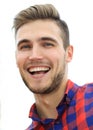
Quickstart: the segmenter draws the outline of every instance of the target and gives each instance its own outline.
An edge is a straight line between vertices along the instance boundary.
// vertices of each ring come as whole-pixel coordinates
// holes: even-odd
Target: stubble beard
[[[50,80],[52,81],[51,84],[49,86],[45,86],[43,89],[39,89],[37,90],[32,88],[30,83],[30,86],[29,84],[25,78],[23,76],[22,78],[25,84],[32,93],[37,94],[48,94],[52,92],[57,90],[61,85],[64,79],[65,73],[65,67],[66,69],[65,63],[64,63],[62,71],[57,74],[57,75]]]

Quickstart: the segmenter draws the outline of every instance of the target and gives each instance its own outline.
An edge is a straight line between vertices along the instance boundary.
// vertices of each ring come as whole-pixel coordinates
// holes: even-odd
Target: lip
[[[32,78],[37,79],[41,79],[42,78],[50,72],[51,68],[48,66],[32,66],[27,69],[27,70],[31,77]]]

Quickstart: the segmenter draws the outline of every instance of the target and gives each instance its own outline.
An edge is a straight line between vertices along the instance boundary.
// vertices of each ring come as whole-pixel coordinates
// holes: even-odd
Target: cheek
[[[63,55],[59,52],[55,52],[55,53],[50,54],[51,58],[51,60],[55,61],[53,62],[58,62],[62,61],[62,59]]]
[[[26,56],[21,54],[17,54],[16,57],[16,63],[19,68],[22,66],[23,66],[24,62],[25,62]]]
[[[66,65],[65,54],[61,53],[57,55],[56,55],[55,59],[54,64],[56,64],[56,66],[58,70],[58,71],[63,70],[65,63]]]
[[[50,60],[56,72],[59,67],[60,65],[60,62],[62,62],[62,58],[60,58],[60,54],[56,53],[52,53],[50,56]]]

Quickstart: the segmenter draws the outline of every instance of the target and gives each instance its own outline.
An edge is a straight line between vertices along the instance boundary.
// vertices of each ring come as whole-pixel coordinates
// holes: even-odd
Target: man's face
[[[67,62],[69,62],[71,60],[72,56],[72,50],[71,46],[66,50],[64,50],[63,43],[63,41],[61,37],[61,33],[59,28],[58,27],[53,21],[45,20],[38,20],[25,24],[21,27],[19,29],[16,36],[17,48],[16,53],[16,57],[17,65],[18,67],[24,82],[31,91],[35,93],[42,94],[49,93],[54,90],[61,86],[63,80],[66,74]]]

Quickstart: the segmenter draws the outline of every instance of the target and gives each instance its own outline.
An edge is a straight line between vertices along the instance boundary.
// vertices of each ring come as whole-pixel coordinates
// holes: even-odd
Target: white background
[[[13,33],[12,29],[13,21],[14,16],[21,10],[31,5],[36,4],[50,3],[54,4],[59,11],[61,15],[61,18],[65,20],[67,23],[69,27],[70,31],[70,41],[71,43],[74,47],[74,55],[73,60],[69,65],[69,78],[76,83],[81,85],[87,82],[93,82],[93,75],[92,77],[93,71],[93,5],[92,0],[3,0],[0,4],[0,96],[1,104],[0,102],[1,110],[1,116],[0,125],[0,130],[24,130],[31,122],[31,121],[28,117],[28,113],[31,105],[33,104],[34,100],[33,94],[29,91],[23,83],[19,74],[18,70],[16,66],[15,57],[15,42]]]

